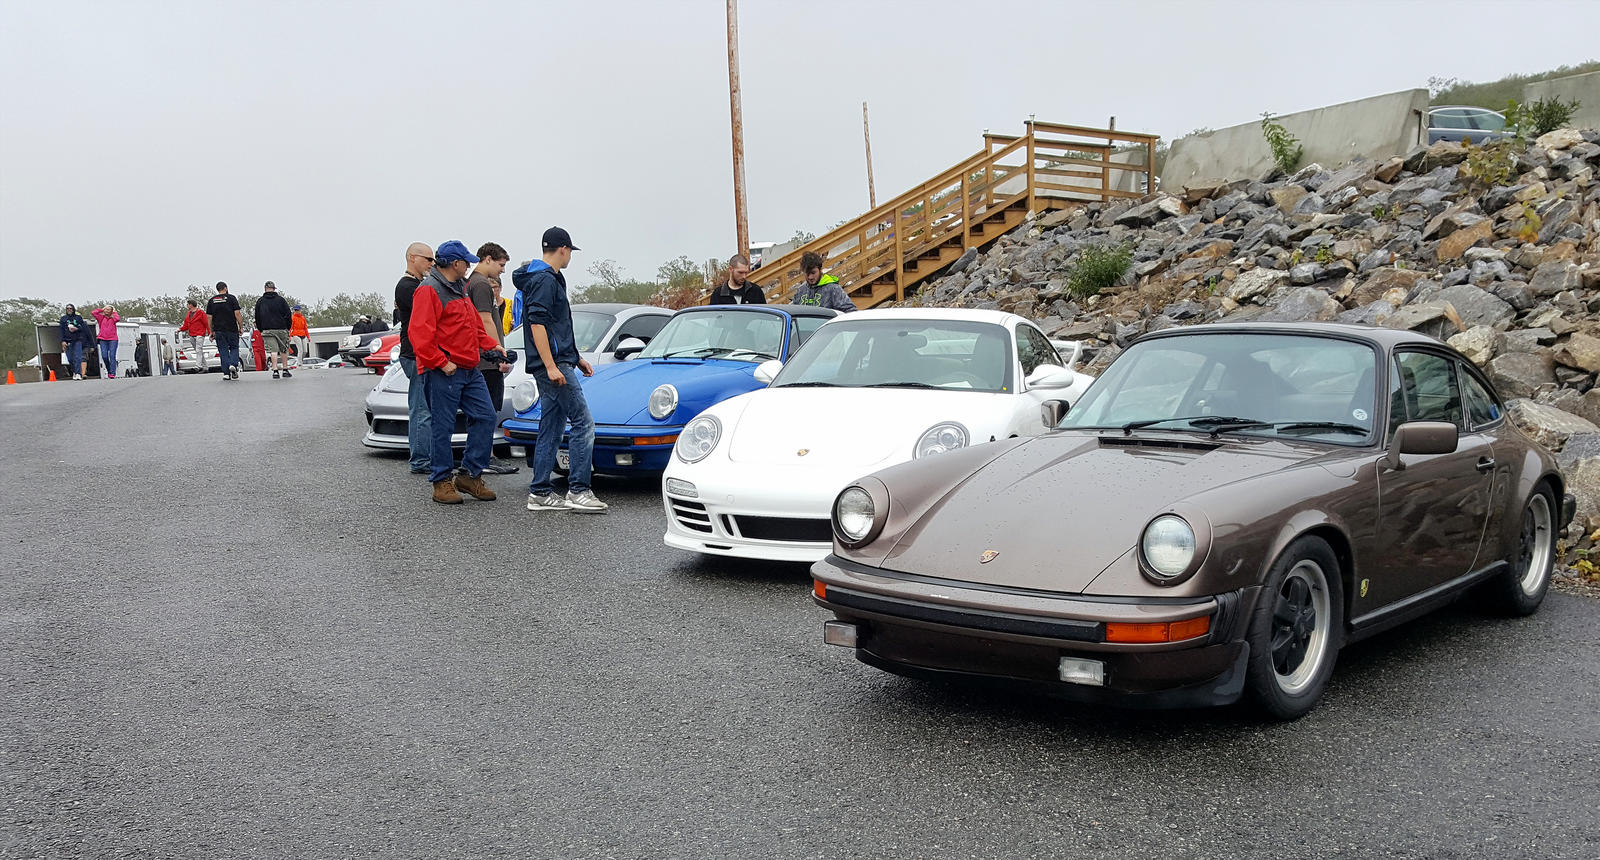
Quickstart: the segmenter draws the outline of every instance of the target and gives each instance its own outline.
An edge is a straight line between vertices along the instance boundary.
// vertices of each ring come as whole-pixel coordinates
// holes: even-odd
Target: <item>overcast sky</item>
[[[726,257],[735,247],[723,0],[640,2],[251,2],[0,0],[0,297],[35,296],[59,301],[181,292],[187,284],[223,280],[252,293],[268,278],[302,300],[393,287],[408,242],[500,242],[516,261],[534,256],[542,229],[559,223],[576,239],[573,285],[588,283],[587,265],[611,257],[632,277],[650,278],[665,259]],[[1015,134],[1030,112],[1039,119],[1153,132],[1166,137],[1413,87],[1436,75],[1481,81],[1600,57],[1600,3],[1574,2],[1077,2],[743,0],[738,10],[751,238],[781,242],[799,228],[817,232],[867,209],[860,103],[870,102],[875,178],[882,201],[979,150],[983,128]]]

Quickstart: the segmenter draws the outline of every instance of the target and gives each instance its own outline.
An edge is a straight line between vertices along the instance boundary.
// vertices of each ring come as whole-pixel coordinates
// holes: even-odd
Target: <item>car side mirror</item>
[[[1042,424],[1047,428],[1056,428],[1069,410],[1071,405],[1067,400],[1053,399],[1042,403],[1040,408]]]
[[[770,384],[781,369],[783,364],[780,360],[772,359],[763,362],[755,368],[754,375],[755,380],[763,384]]]
[[[618,361],[624,361],[641,351],[647,346],[646,342],[638,338],[632,337],[621,340],[613,354]]]
[[[1029,388],[1042,389],[1056,389],[1070,387],[1076,380],[1076,375],[1068,369],[1056,365],[1042,364],[1026,377],[1026,382]]]
[[[1410,454],[1427,455],[1454,453],[1458,449],[1459,433],[1457,426],[1448,422],[1418,421],[1403,424],[1396,428],[1389,445],[1385,460],[1386,464],[1390,469],[1399,470],[1404,468],[1404,463],[1401,459],[1402,455]]]

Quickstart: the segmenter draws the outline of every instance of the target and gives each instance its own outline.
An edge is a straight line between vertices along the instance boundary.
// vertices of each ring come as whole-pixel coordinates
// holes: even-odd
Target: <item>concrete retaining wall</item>
[[[1426,89],[1407,90],[1278,117],[1278,121],[1304,145],[1303,165],[1315,162],[1331,168],[1360,156],[1379,159],[1405,153],[1425,138],[1422,127],[1429,99]],[[1273,166],[1271,154],[1257,121],[1179,139],[1173,143],[1162,174],[1162,189],[1175,192],[1196,180],[1233,180],[1257,177]]]
[[[1530,83],[1525,86],[1522,99],[1524,103],[1554,96],[1566,101],[1576,100],[1581,103],[1570,124],[1579,128],[1600,128],[1600,71]]]

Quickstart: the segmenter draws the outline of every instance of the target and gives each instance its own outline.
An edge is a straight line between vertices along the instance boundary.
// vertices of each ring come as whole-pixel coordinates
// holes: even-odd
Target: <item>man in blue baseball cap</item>
[[[453,240],[441,244],[434,253],[435,263],[414,293],[408,328],[418,371],[423,378],[432,420],[430,471],[434,501],[444,504],[460,504],[462,490],[478,500],[492,500],[497,497],[480,478],[490,458],[496,410],[492,406],[483,376],[477,368],[484,351],[499,351],[498,341],[489,336],[467,292],[467,267],[480,261],[462,242]],[[467,438],[461,466],[463,474],[453,474],[451,436],[455,427],[451,419],[459,408],[467,420]]]

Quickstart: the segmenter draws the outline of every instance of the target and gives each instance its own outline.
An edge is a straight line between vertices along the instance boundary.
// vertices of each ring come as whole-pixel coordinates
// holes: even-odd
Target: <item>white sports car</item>
[[[771,379],[770,386],[714,405],[684,427],[663,481],[667,545],[706,554],[798,562],[818,561],[830,552],[832,537],[830,512],[835,496],[854,479],[889,466],[992,440],[1041,434],[1048,429],[1040,408],[1050,400],[1075,401],[1094,379],[1071,369],[1041,331],[1023,317],[1000,312],[950,309],[889,309],[844,314],[823,324],[787,365],[771,360],[757,369],[757,379]]]

